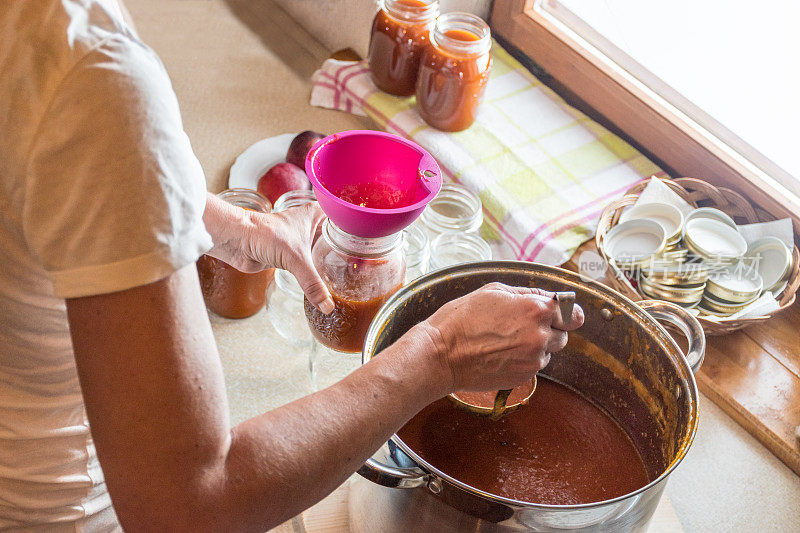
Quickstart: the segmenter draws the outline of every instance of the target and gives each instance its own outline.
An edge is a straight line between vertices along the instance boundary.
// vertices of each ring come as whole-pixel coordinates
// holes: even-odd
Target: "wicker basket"
[[[676,179],[662,179],[663,183],[694,207],[714,207],[726,213],[738,223],[753,223],[769,221],[775,218],[763,211],[755,209],[742,195],[730,189],[716,187],[698,179],[684,177]],[[608,263],[608,258],[605,254],[602,244],[606,233],[619,222],[620,216],[624,208],[635,203],[648,182],[644,182],[633,187],[621,198],[608,205],[601,214],[596,234],[596,242],[598,251]],[[698,317],[707,335],[722,335],[743,328],[750,324],[768,319],[772,314],[760,317],[736,319],[721,318],[717,320],[710,320],[704,317]],[[796,245],[793,250],[793,265],[786,288],[776,296],[780,307],[774,314],[792,305],[795,300],[795,294],[800,284],[800,253]],[[610,275],[608,279],[608,284],[626,296],[636,301],[648,298],[637,291],[623,275]]]

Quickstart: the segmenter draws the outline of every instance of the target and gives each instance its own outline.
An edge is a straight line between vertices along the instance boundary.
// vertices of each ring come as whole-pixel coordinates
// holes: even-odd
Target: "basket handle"
[[[640,300],[637,304],[654,318],[659,321],[663,321],[673,325],[682,332],[689,342],[687,350],[684,356],[692,372],[696,374],[699,370],[705,356],[705,335],[702,327],[698,320],[685,309],[673,303],[657,300]]]

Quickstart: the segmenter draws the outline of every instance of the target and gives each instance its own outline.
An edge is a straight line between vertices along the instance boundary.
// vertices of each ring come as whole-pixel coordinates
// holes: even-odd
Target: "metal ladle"
[[[527,403],[535,391],[537,382],[535,375],[530,383],[530,392],[521,400],[510,405],[505,404],[514,389],[504,389],[498,391],[491,406],[472,403],[458,397],[456,392],[449,395],[450,400],[460,407],[476,415],[488,417],[491,419],[497,419],[510,412]],[[558,302],[559,312],[563,320],[567,321],[571,318],[576,296],[575,292],[570,291],[568,292],[555,292],[554,299]]]

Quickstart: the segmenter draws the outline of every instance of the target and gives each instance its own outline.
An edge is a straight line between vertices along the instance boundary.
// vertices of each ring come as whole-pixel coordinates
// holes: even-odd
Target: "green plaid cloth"
[[[485,221],[481,234],[492,244],[495,258],[519,259],[557,265],[568,260],[580,244],[593,237],[599,215],[606,204],[646,177],[661,172],[659,168],[621,139],[566,103],[495,42],[492,49],[493,65],[484,100],[475,123],[463,132],[445,133],[426,125],[415,110],[415,99],[395,97],[379,91],[371,81],[366,62],[327,60],[313,76],[312,105],[342,110],[371,117],[382,129],[414,140],[436,157],[447,178],[473,190],[482,199]]]

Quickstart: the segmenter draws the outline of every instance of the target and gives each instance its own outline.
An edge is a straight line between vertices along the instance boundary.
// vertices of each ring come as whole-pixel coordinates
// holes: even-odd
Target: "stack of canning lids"
[[[763,285],[763,278],[753,266],[742,261],[732,265],[717,267],[709,274],[704,295],[698,309],[708,314],[718,316],[728,316],[741,310],[761,296]]]
[[[695,307],[701,300],[705,290],[708,277],[708,268],[701,262],[678,262],[666,260],[662,261],[655,261],[646,269],[642,269],[639,280],[641,292],[647,296],[672,302],[685,307]]]
[[[620,216],[620,223],[607,232],[603,242],[604,252],[614,263],[630,273],[632,279],[638,279],[640,292],[648,297],[669,301],[688,308],[697,306],[701,314],[723,317],[737,312],[756,300],[765,291],[780,291],[785,286],[792,267],[791,249],[777,237],[766,237],[753,242],[749,246],[732,219],[722,211],[712,208],[698,208],[685,215],[674,205],[658,203],[645,203],[630,207]]]

